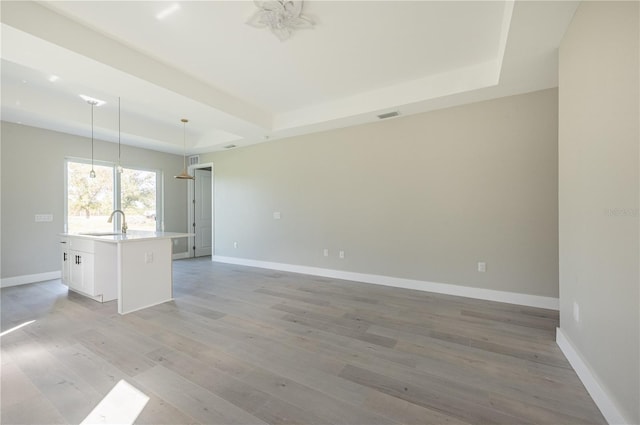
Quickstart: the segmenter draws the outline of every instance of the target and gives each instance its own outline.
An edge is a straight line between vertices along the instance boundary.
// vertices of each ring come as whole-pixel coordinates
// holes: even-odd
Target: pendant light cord
[[[87,101],[91,106],[91,170],[88,176],[92,179],[96,177],[96,174],[94,170],[94,108],[97,103],[97,101],[93,100],[87,100]]]
[[[183,120],[183,167],[186,172],[186,120]]]
[[[188,121],[188,119],[184,118],[180,120],[183,124],[183,168],[182,172],[178,175],[173,178],[184,180],[192,180],[195,178],[189,174],[187,170],[186,159],[186,124]]]
[[[94,109],[95,103],[91,103],[91,145],[92,165],[92,171],[94,171]]]

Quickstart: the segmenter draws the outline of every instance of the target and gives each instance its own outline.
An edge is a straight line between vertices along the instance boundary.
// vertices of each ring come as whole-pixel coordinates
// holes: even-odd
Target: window
[[[156,216],[157,196],[157,179],[156,172],[150,171],[131,169],[124,168],[120,177],[121,185],[120,195],[121,199],[121,209],[126,213],[129,228],[137,230],[144,230],[155,231],[157,228]]]
[[[108,232],[121,229],[121,215],[116,215],[113,223],[106,222],[114,209],[122,209],[125,213],[129,230],[139,230],[154,231],[162,229],[161,210],[162,203],[161,184],[161,175],[159,171],[129,168],[124,168],[121,174],[117,173],[114,165],[100,162],[94,164],[95,178],[89,178],[91,163],[85,160],[67,159],[66,164],[66,183],[65,228],[68,233],[97,232]]]
[[[107,223],[108,217],[115,208],[113,168],[99,165],[93,166],[96,173],[96,178],[89,178],[89,173],[91,169],[91,164],[67,161],[67,228],[69,232],[108,231],[113,231],[113,223]]]

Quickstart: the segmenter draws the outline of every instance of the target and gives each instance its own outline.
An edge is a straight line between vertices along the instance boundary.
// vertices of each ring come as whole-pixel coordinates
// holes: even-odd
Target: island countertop
[[[98,232],[76,233],[61,233],[60,236],[65,237],[75,237],[103,242],[120,243],[157,239],[170,239],[194,236],[192,233],[166,232],[138,231],[131,231],[125,234],[112,232]]]

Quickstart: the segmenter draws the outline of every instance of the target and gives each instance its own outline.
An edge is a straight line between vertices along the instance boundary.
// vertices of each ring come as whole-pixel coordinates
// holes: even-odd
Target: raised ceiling
[[[107,101],[95,111],[96,137],[117,142],[119,96],[122,104],[122,143],[173,153],[182,153],[181,117],[189,118],[187,140],[189,153],[216,151],[230,144],[243,146],[300,134],[377,121],[377,115],[395,110],[404,115],[557,86],[557,49],[578,2],[545,1],[305,1],[303,13],[315,22],[314,28],[296,31],[290,39],[281,41],[266,29],[258,29],[246,24],[257,9],[252,1],[38,1],[6,1],[2,1],[2,120],[85,136],[89,135],[90,108],[78,95],[83,94]],[[175,2],[180,8],[160,21],[155,15]]]

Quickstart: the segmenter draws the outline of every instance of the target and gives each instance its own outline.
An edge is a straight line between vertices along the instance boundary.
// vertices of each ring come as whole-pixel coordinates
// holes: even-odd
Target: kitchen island
[[[172,282],[172,239],[193,236],[188,233],[132,231],[128,233],[105,233],[61,234],[62,258],[62,281],[72,290],[99,302],[117,300],[118,313],[124,314],[162,303],[173,299]]]

